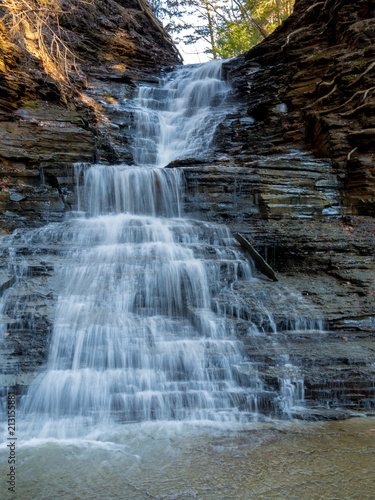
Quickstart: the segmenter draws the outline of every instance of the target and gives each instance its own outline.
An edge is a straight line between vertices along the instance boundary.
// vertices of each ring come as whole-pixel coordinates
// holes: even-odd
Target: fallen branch
[[[259,271],[269,278],[274,281],[279,281],[275,273],[271,267],[262,257],[246,238],[240,233],[234,233],[234,237],[241,245],[244,249],[248,251],[254,261],[255,266],[257,267]]]

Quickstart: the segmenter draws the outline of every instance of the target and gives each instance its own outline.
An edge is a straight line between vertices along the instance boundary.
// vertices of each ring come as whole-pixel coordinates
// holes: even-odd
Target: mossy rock
[[[26,101],[22,102],[22,106],[27,108],[36,109],[40,106],[40,102],[39,101],[35,101],[31,100],[30,101]]]

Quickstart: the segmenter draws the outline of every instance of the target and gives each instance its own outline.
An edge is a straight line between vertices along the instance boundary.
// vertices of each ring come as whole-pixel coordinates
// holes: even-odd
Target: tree
[[[184,39],[185,43],[195,43],[200,37],[208,42],[209,46],[206,52],[211,53],[213,58],[227,58],[242,53],[258,43],[269,34],[291,14],[294,0],[152,0],[155,10],[161,19],[170,21],[165,27],[176,36],[178,40]],[[183,16],[186,12],[200,21],[199,25],[192,26],[190,22],[184,22]],[[192,31],[184,36],[183,32],[188,30]]]

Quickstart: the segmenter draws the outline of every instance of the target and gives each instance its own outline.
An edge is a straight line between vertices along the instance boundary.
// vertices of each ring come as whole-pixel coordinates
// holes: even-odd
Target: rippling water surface
[[[61,441],[36,439],[23,443],[18,449],[17,496],[9,495],[1,498],[34,499],[170,499],[291,499],[355,499],[362,500],[374,498],[375,418],[359,418],[346,421],[317,423],[289,422],[254,423],[230,428],[207,426],[197,426],[179,423],[146,423],[114,427],[110,429],[98,429],[86,438]],[[5,480],[5,468],[2,463],[2,479]],[[6,454],[2,448],[2,462]]]

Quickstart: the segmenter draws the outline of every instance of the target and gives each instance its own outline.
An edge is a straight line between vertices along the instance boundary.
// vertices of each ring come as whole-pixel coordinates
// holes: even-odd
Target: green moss
[[[348,84],[352,82],[358,76],[356,75],[348,74],[350,75],[346,75],[342,77],[341,78],[341,82],[344,84]]]
[[[39,107],[40,103],[37,101],[25,101],[22,103],[23,107],[32,108],[30,109],[35,109]]]

